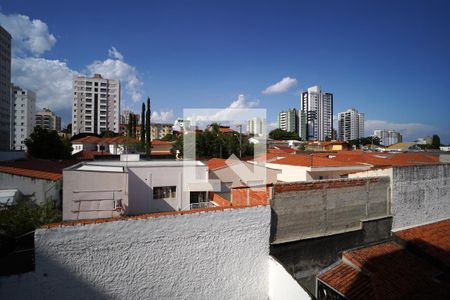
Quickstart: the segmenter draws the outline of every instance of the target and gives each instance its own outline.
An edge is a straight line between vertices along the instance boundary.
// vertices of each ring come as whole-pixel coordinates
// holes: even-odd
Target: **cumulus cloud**
[[[227,108],[233,109],[238,108],[253,108],[259,105],[259,100],[249,101],[247,101],[245,95],[241,94],[240,94],[237,99],[230,104]]]
[[[284,77],[282,80],[268,87],[264,90],[262,92],[263,94],[267,94],[280,93],[285,92],[297,84],[297,79],[289,77]]]
[[[108,51],[109,57],[113,58],[114,59],[123,60],[124,58],[122,54],[113,46],[114,47],[111,47]]]
[[[91,64],[87,66],[87,70],[92,75],[96,73],[100,74],[106,78],[119,80],[125,83],[125,89],[127,93],[133,102],[137,102],[142,101],[143,97],[142,93],[142,89],[143,83],[138,77],[138,73],[135,67],[130,65],[123,61],[123,56],[116,48],[112,47],[109,51],[110,58],[103,61],[95,61]]]
[[[153,111],[151,115],[151,122],[164,123],[170,123],[174,121],[174,115],[173,110],[168,110],[170,111]]]
[[[69,68],[66,63],[58,60],[50,60],[42,58],[29,57],[27,58],[12,58],[12,82],[19,86],[36,92],[37,96],[37,104],[38,108],[42,108],[47,107],[55,111],[59,110],[70,109],[72,104],[72,78],[77,72]]]
[[[429,136],[438,131],[438,129],[432,126],[427,124],[417,123],[399,123],[391,122],[383,120],[365,120],[365,132],[367,136],[373,134],[374,130],[379,129],[393,130],[397,131],[401,133],[405,141],[411,141],[415,140],[419,137]]]
[[[19,56],[29,55],[38,56],[51,49],[56,44],[56,39],[53,34],[50,34],[47,24],[38,19],[30,19],[28,16],[17,14],[6,15],[0,12],[0,23],[12,36],[12,50],[14,55]]]

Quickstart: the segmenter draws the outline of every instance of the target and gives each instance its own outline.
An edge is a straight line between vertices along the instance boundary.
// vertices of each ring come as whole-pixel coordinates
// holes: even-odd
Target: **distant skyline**
[[[334,93],[334,116],[352,107],[365,114],[365,135],[372,134],[374,129],[399,130],[407,141],[435,133],[439,134],[443,143],[450,143],[450,37],[450,2],[443,0],[419,1],[196,1],[151,1],[147,3],[132,1],[114,4],[105,1],[85,2],[73,2],[6,0],[0,6],[0,22],[13,36],[12,82],[37,93],[37,109],[47,107],[62,116],[64,125],[71,122],[72,78],[73,74],[86,74],[101,73],[104,77],[122,80],[122,109],[131,108],[137,112],[147,96],[151,97],[154,120],[169,122],[183,115],[183,108],[255,107],[268,109],[268,123],[275,123],[278,113],[291,107],[300,109],[300,92],[314,85],[320,85],[323,91]]]

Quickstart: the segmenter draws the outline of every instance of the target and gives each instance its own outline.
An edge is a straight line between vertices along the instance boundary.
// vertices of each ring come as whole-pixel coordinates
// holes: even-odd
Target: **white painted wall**
[[[23,176],[9,174],[0,172],[0,189],[18,189],[23,195],[27,196],[31,196],[31,200],[35,201],[36,203],[41,204],[45,202],[46,200],[53,201],[58,205],[61,205],[61,198],[60,194],[62,187],[62,180],[55,181],[49,180],[39,179]]]
[[[18,276],[0,277],[0,299],[167,299],[267,299],[269,292],[269,262],[270,206],[255,207],[144,219],[133,219],[95,224],[36,230],[36,271]],[[272,293],[278,290],[273,287]]]
[[[265,166],[272,169],[281,170],[281,173],[278,174],[277,180],[279,181],[286,182],[290,182],[303,181],[312,180],[311,176],[307,173],[311,169],[308,167],[296,166],[286,165],[271,163],[266,163]]]
[[[285,269],[281,264],[272,257],[269,257],[269,299],[274,300],[308,300],[312,298],[309,295],[297,282]]]

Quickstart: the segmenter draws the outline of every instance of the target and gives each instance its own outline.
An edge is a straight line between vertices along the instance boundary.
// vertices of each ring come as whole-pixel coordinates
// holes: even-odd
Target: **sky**
[[[388,129],[399,130],[407,141],[436,133],[445,144],[450,142],[450,0],[404,1],[242,1],[48,1],[3,0],[0,5],[0,24],[13,35],[12,81],[22,87],[37,91],[37,108],[47,107],[61,115],[65,124],[71,122],[72,88],[72,76],[76,74],[90,75],[99,72],[105,77],[122,80],[122,109],[130,108],[140,113],[141,103],[149,96],[152,101],[153,120],[168,122],[183,116],[183,108],[266,108],[268,123],[275,123],[278,112],[293,107],[300,109],[299,93],[312,85],[320,85],[323,91],[334,93],[334,115],[349,108],[354,108],[365,114],[366,135],[372,134],[374,129]]]

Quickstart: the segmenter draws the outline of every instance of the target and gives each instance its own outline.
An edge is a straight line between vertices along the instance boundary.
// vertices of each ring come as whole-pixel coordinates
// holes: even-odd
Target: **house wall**
[[[111,222],[44,229],[37,229],[36,234],[36,266],[35,271],[18,276],[0,277],[0,299],[198,299],[267,299],[269,291],[269,254],[270,206],[260,206],[238,209],[230,209],[222,211],[204,211],[200,213],[166,216],[155,218],[118,220]]]
[[[366,177],[389,176],[391,179],[391,211],[393,215],[393,229],[397,229],[409,226],[415,226],[434,221],[450,217],[450,164],[443,164],[441,165],[428,165],[397,167],[367,171],[349,175],[349,177]]]
[[[450,164],[443,164],[441,165],[427,165],[404,167],[395,167],[393,170],[392,193],[392,210],[394,217],[393,228],[397,229],[408,226],[415,226],[434,221],[446,218],[450,218]]]
[[[91,219],[116,217],[120,215],[120,211],[113,211],[114,205],[113,200],[121,200],[126,213],[129,210],[127,185],[127,174],[119,172],[75,171],[77,170],[63,170],[64,183],[63,196],[63,220]],[[84,211],[78,213],[79,209]],[[77,200],[84,200],[81,203]]]
[[[210,171],[210,179],[218,179],[224,183],[232,183],[232,186],[242,186],[243,184],[240,179],[233,170],[229,167],[222,168]],[[262,172],[266,172],[266,184],[272,184],[277,182],[277,176],[280,171],[274,170],[244,162],[247,168],[249,168],[253,173]],[[224,192],[224,190],[221,191]]]
[[[361,220],[366,219],[383,217],[389,214],[388,196],[389,190],[389,178],[385,177],[378,178],[356,179],[327,180],[311,182],[302,182],[279,184],[274,185],[274,195],[270,202],[273,208],[272,233],[272,243],[281,243],[341,233],[361,229]]]
[[[20,190],[21,193],[26,196],[31,196],[31,200],[35,201],[36,203],[41,204],[47,200],[54,201],[57,206],[61,205],[61,200],[62,180],[53,181],[51,180],[40,179],[22,176],[5,173],[0,173],[0,189],[7,189],[11,188]]]
[[[308,171],[311,169],[309,167],[295,166],[285,165],[270,163],[266,163],[265,166],[272,169],[281,170],[281,174],[280,172],[277,177],[278,181],[287,182],[305,181],[309,180],[313,180],[313,178],[309,175]]]

